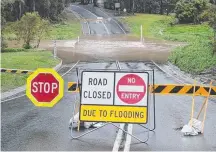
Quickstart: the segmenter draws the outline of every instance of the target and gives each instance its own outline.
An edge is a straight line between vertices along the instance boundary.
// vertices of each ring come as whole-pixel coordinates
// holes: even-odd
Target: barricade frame
[[[147,142],[149,139],[149,132],[154,132],[154,131],[156,128],[156,104],[155,99],[156,101],[155,94],[156,93],[152,93],[152,103],[151,103],[150,92],[149,90],[148,92],[148,102],[147,119],[150,120],[151,118],[151,109],[150,104],[152,104],[153,104],[153,127],[151,128],[148,126],[147,128],[145,125],[150,123],[150,121],[149,121],[145,124],[136,124],[145,129],[148,131],[144,131],[148,133],[147,138],[146,140],[143,140],[134,135],[130,133],[126,130],[121,128],[115,124],[117,122],[102,122],[104,124],[98,127],[87,131],[77,136],[74,136],[73,133],[73,125],[75,113],[76,108],[79,101],[77,100],[76,99],[73,108],[72,122],[70,130],[70,135],[72,140],[76,139],[76,140],[95,131],[108,125],[111,125],[121,130],[125,133],[129,135],[135,139],[139,141],[139,143],[147,143]],[[123,68],[123,71],[132,72],[152,72],[152,82],[153,88],[154,90],[155,82],[155,74],[154,69],[150,70],[124,70]],[[81,83],[79,79],[80,73],[80,69],[78,68],[76,68],[77,84],[78,89],[79,88],[79,97],[81,100]],[[101,71],[119,71],[115,69],[81,69],[84,71],[96,71],[94,72]],[[79,103],[79,111],[80,109],[81,103]],[[96,122],[95,124],[100,123],[102,123],[100,122]],[[79,122],[80,124],[80,116],[79,118]],[[78,131],[79,129],[79,124],[78,125]],[[124,123],[127,124],[129,123]]]

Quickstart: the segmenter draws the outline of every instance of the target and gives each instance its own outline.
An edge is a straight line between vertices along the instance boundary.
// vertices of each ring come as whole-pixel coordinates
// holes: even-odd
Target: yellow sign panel
[[[143,107],[125,106],[112,106],[102,105],[104,106],[98,105],[81,105],[80,110],[80,120],[82,121],[101,122],[112,122],[131,123],[143,123],[141,124],[147,123],[148,114],[147,107]]]

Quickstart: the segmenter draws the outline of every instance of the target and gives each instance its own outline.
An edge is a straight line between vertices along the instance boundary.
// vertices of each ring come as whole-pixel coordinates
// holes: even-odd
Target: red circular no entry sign
[[[142,100],[146,93],[146,84],[142,78],[138,75],[134,74],[127,74],[120,79],[117,84],[117,89],[116,87],[118,97],[125,103],[130,104],[135,104]]]

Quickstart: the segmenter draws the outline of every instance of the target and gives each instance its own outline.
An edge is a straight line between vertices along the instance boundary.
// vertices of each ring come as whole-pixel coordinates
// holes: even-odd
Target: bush
[[[3,54],[3,52],[21,52],[28,51],[26,49],[22,48],[5,48],[1,50]]]
[[[24,44],[23,47],[25,49],[31,49],[33,47],[29,44]]]
[[[5,48],[1,50],[2,53],[6,53],[9,52],[7,53],[12,52],[28,52],[39,51],[43,51],[45,50],[36,49],[32,49],[18,48]]]
[[[2,36],[1,41],[1,49],[7,48],[8,46],[6,42]]]
[[[208,4],[208,0],[179,0],[176,5],[175,10],[176,14],[176,18],[178,18],[181,24],[182,23],[196,23],[194,24],[200,23],[200,22],[202,19],[202,13],[207,9],[209,2]]]
[[[216,56],[216,41],[214,41],[213,44],[213,52]]]

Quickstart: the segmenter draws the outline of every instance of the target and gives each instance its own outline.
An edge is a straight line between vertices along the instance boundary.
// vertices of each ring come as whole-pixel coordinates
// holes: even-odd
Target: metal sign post
[[[142,143],[146,143],[149,138],[149,131],[153,131],[155,129],[155,108],[153,116],[154,120],[154,125],[152,129],[143,125],[148,123],[150,112],[148,109],[148,102],[151,102],[151,104],[155,104],[155,101],[152,102],[148,100],[151,99],[156,100],[153,93],[153,98],[149,98],[149,73],[146,71],[139,72],[113,71],[83,71],[82,74],[81,83],[78,82],[79,86],[80,94],[79,121],[86,122],[104,122],[104,124],[94,129],[90,129],[84,133],[80,135],[76,136],[73,135],[73,122],[71,129],[71,135],[72,139],[77,139],[97,130],[107,125],[112,125]],[[123,128],[123,129],[113,123],[132,123],[140,125],[142,128],[147,129],[148,136],[146,140],[143,140],[130,133]],[[79,71],[77,68],[77,75],[79,78]],[[153,105],[154,109],[156,105]],[[151,80],[154,81],[154,78]],[[77,104],[77,100],[75,104]],[[150,71],[153,72],[153,70]]]
[[[58,57],[57,56],[57,51],[56,40],[54,40],[54,51],[53,55],[54,53],[54,58]]]

